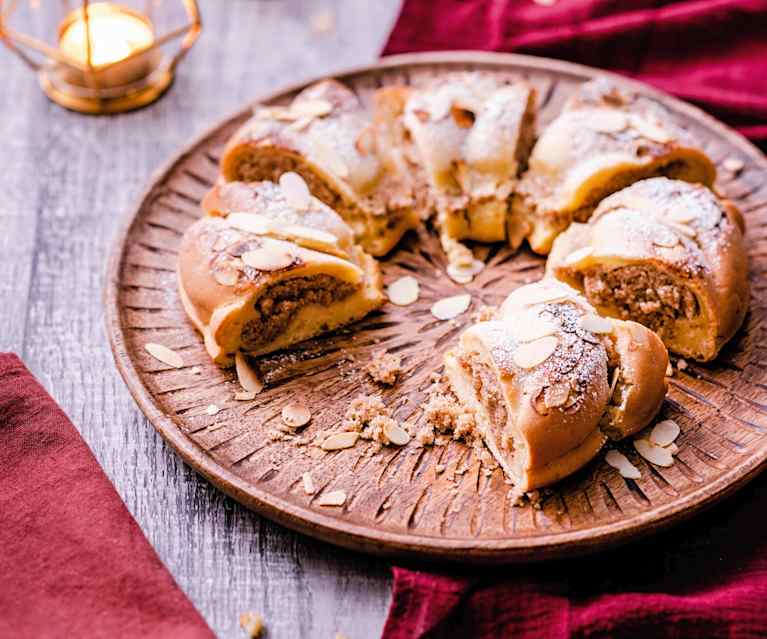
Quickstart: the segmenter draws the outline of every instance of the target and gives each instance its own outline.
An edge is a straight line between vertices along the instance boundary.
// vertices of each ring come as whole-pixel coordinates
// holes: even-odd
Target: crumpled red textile
[[[393,568],[394,581],[391,605],[383,634],[384,639],[490,638],[537,639],[610,639],[614,638],[739,639],[767,637],[767,535],[765,529],[767,506],[767,476],[762,476],[713,509],[671,530],[620,548],[581,558],[505,567],[415,566]]]
[[[212,639],[212,632],[167,571],[72,423],[15,355],[0,353],[0,637],[18,639],[73,638]]]
[[[416,51],[471,49],[525,53],[562,59],[607,69],[641,80],[698,105],[762,145],[767,141],[767,0],[690,0],[686,1],[632,0],[556,0],[551,7],[528,0],[406,0],[384,51],[384,55]]]

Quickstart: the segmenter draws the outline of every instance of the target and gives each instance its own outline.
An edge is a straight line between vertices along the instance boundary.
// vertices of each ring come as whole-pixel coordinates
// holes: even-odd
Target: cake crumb
[[[446,468],[446,465],[444,464],[439,464],[435,466],[435,472],[438,474],[440,474],[444,472]]]
[[[498,306],[486,305],[483,304],[475,311],[471,314],[471,321],[475,323],[493,320],[497,318]]]
[[[435,435],[433,426],[426,425],[419,429],[416,435],[416,441],[423,446],[428,445],[433,445],[435,440]]]
[[[342,431],[358,432],[361,439],[371,440],[379,445],[387,445],[391,443],[402,446],[409,440],[409,434],[406,428],[393,418],[390,411],[378,396],[360,394],[351,401],[344,416],[341,426]]]
[[[375,382],[390,386],[395,384],[402,370],[401,363],[401,356],[397,354],[388,353],[384,350],[373,353],[372,359],[366,368],[366,371]]]
[[[246,633],[249,638],[256,639],[262,635],[264,628],[263,618],[259,615],[251,612],[245,612],[240,615],[239,621],[241,627]]]

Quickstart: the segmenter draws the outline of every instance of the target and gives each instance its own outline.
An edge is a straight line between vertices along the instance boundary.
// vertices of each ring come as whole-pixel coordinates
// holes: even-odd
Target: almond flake
[[[190,371],[191,374],[196,375],[200,375],[202,372],[202,368],[199,366],[194,366]]]
[[[520,319],[520,321],[514,324],[514,335],[517,340],[524,343],[533,341],[555,334],[560,330],[560,326],[552,322],[529,313],[528,316]]]
[[[234,398],[237,401],[248,401],[252,400],[256,397],[256,393],[252,391],[239,391],[235,393]]]
[[[669,216],[670,220],[677,223],[686,224],[695,220],[698,216],[694,210],[688,209],[676,209],[671,212]]]
[[[668,226],[677,232],[687,237],[692,238],[696,237],[697,233],[695,230],[685,224],[677,223],[667,219],[666,223]]]
[[[331,233],[310,227],[299,225],[287,225],[282,230],[281,235],[299,241],[304,241],[316,245],[332,245],[336,246],[338,243],[338,238]]]
[[[552,302],[558,302],[563,300],[572,298],[572,294],[567,291],[557,284],[551,286],[551,282],[543,282],[539,284],[531,285],[518,289],[512,294],[517,302],[528,306],[532,306]]]
[[[283,407],[281,415],[283,423],[292,428],[299,428],[306,425],[311,419],[311,412],[306,406],[296,403],[290,403]]]
[[[251,639],[258,639],[262,635],[264,628],[263,620],[261,616],[251,612],[246,612],[241,614],[239,620],[241,628],[246,632]]]
[[[322,494],[318,499],[316,503],[320,506],[335,507],[342,506],[346,501],[346,493],[342,490],[338,490]]]
[[[655,425],[651,432],[649,439],[651,443],[657,446],[666,447],[673,443],[677,438],[681,431],[676,421],[670,420],[664,420]]]
[[[653,237],[652,242],[654,245],[665,248],[673,248],[678,245],[680,241],[678,236],[672,234],[664,235]]]
[[[518,347],[514,353],[513,358],[516,365],[524,369],[530,369],[535,367],[547,360],[554,352],[558,345],[558,338],[555,336],[547,336],[532,342],[523,344]]]
[[[334,148],[327,144],[315,139],[313,146],[314,153],[319,164],[324,167],[332,173],[341,178],[346,178],[349,174],[349,170],[343,159]]]
[[[579,249],[573,252],[566,256],[564,260],[564,264],[568,266],[572,266],[577,264],[587,257],[589,257],[593,252],[593,247],[587,246]]]
[[[264,235],[274,231],[274,225],[271,219],[261,215],[248,213],[232,213],[226,219],[229,226],[240,230],[260,235]]]
[[[665,374],[666,377],[669,377],[673,376],[674,372],[671,362],[667,363],[667,368]]]
[[[291,106],[291,111],[299,117],[309,117],[313,118],[326,116],[332,112],[334,107],[332,103],[326,100],[320,99],[312,99],[308,100],[305,100],[295,103]]]
[[[391,283],[387,289],[387,296],[392,303],[399,306],[407,306],[417,301],[419,294],[419,283],[413,276],[406,276],[398,279]]]
[[[461,284],[466,284],[471,282],[477,274],[479,274],[485,268],[485,264],[482,260],[473,259],[471,265],[456,264],[452,263],[447,266],[446,271],[447,275],[455,282]]]
[[[644,459],[653,464],[663,467],[669,467],[673,465],[673,457],[670,451],[666,448],[655,445],[647,439],[634,439],[633,444],[635,449]]]
[[[556,408],[565,405],[569,397],[571,389],[568,382],[559,382],[547,387],[544,391],[544,402],[547,408]]]
[[[238,380],[243,389],[257,394],[261,392],[264,386],[257,373],[249,364],[244,353],[238,351],[235,356],[235,363]]]
[[[304,492],[308,495],[311,495],[315,493],[315,488],[312,476],[309,472],[304,472],[302,476],[302,483]]]
[[[178,353],[167,347],[161,344],[149,342],[145,344],[146,351],[156,359],[165,364],[174,368],[180,368],[184,365],[182,357]]]
[[[471,301],[471,296],[468,294],[463,294],[442,299],[436,302],[432,305],[430,310],[433,316],[440,320],[450,320],[464,313],[469,308]]]
[[[265,244],[261,248],[246,252],[241,257],[243,263],[261,271],[274,271],[286,268],[292,265],[295,260],[295,256],[293,252],[285,242],[279,245],[275,244]]]
[[[302,131],[306,129],[312,122],[315,119],[311,117],[301,117],[290,124],[289,127],[291,130],[298,131]]]
[[[271,118],[282,121],[291,122],[295,120],[299,117],[290,107],[273,107]]]
[[[605,456],[605,460],[609,465],[617,470],[622,477],[629,479],[641,479],[641,473],[639,469],[630,462],[628,458],[617,450],[609,450]]]
[[[744,166],[744,162],[737,158],[732,157],[728,157],[723,161],[722,165],[724,169],[736,175],[743,170]]]
[[[610,319],[594,314],[583,315],[579,320],[580,328],[595,334],[609,334],[613,332],[614,328],[614,324]]]
[[[641,118],[634,117],[631,121],[632,128],[638,132],[640,136],[652,141],[663,144],[670,142],[672,138],[660,125]]]
[[[410,437],[407,431],[406,431],[396,423],[387,421],[384,425],[382,430],[384,435],[389,442],[397,446],[404,446],[410,441]]]
[[[206,407],[205,411],[208,415],[212,416],[216,415],[220,412],[220,408],[216,405],[215,404],[211,404]]]
[[[320,447],[326,451],[331,451],[344,449],[353,447],[356,443],[359,437],[359,433],[351,431],[345,431],[330,435],[322,443]]]
[[[310,208],[312,201],[312,196],[306,183],[300,175],[294,172],[286,172],[281,175],[279,179],[279,184],[283,195],[289,205],[299,211],[305,211]]]
[[[226,266],[224,267],[215,269],[213,272],[213,276],[217,283],[223,286],[234,286],[238,283],[239,277],[239,272],[231,267]]]
[[[616,133],[622,131],[628,127],[629,122],[627,116],[623,112],[619,111],[604,109],[596,116],[592,122],[592,128],[600,132],[607,133]]]

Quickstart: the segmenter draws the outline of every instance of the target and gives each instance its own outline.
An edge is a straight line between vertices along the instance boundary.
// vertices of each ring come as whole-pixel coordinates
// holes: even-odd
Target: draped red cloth
[[[18,639],[73,638],[212,639],[213,633],[177,585],[160,560],[71,422],[15,355],[0,353],[0,637]]]
[[[767,0],[690,0],[681,2],[652,0],[559,0],[549,7],[529,0],[405,0],[401,13],[384,51],[385,55],[413,51],[471,49],[525,53],[568,60],[611,70],[646,82],[700,106],[756,142],[767,143]]]
[[[523,566],[473,568],[421,566],[395,567],[392,603],[383,633],[384,639],[459,637],[540,639],[636,637],[717,638],[767,637],[767,537],[761,527],[767,507],[767,477],[760,479],[709,512],[673,530],[629,546],[590,557]],[[671,2],[640,0],[559,0],[549,7],[526,0],[406,0],[384,52],[390,54],[415,51],[473,49],[519,52],[570,60],[625,74],[695,103],[735,127],[756,142],[767,143],[767,0],[730,0]]]

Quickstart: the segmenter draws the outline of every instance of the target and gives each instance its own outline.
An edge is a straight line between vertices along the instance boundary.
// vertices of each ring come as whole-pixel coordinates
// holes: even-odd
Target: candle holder
[[[152,0],[119,2],[82,0],[73,8],[68,0],[59,0],[56,11],[40,10],[42,0],[0,0],[0,40],[37,74],[41,87],[51,100],[69,109],[88,114],[102,114],[123,112],[145,106],[157,100],[172,83],[177,66],[198,38],[202,27],[198,5],[195,0]],[[23,22],[23,28],[12,26],[11,19]]]

